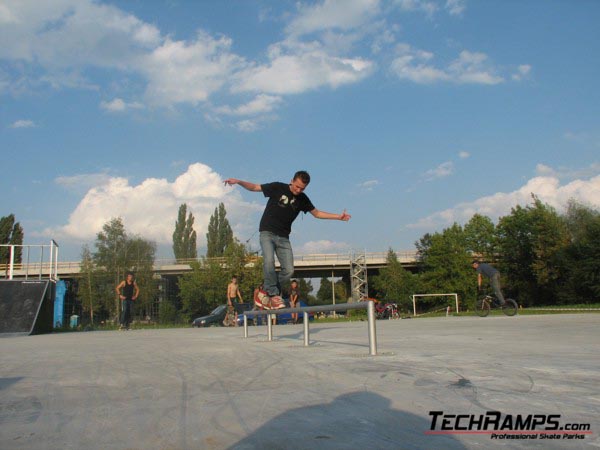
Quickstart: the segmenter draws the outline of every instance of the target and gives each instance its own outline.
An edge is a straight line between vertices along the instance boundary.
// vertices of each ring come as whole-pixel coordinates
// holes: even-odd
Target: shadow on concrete
[[[0,378],[0,390],[6,389],[7,388],[23,379],[23,377],[9,377],[7,378]]]
[[[431,427],[430,421],[414,414],[390,408],[390,401],[380,395],[369,392],[356,392],[340,396],[328,403],[294,409],[277,416],[250,435],[230,447],[231,450],[270,449],[268,450],[285,449],[412,449],[433,448],[456,449],[465,449],[464,445],[452,436],[431,436],[423,434]]]

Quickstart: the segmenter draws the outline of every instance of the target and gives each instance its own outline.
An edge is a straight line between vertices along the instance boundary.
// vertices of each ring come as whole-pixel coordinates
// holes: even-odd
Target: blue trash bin
[[[73,328],[77,328],[79,324],[79,316],[77,315],[71,315],[70,318],[70,327]]]

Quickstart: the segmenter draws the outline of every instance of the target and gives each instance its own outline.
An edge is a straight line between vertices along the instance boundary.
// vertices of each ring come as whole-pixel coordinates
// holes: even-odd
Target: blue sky
[[[25,229],[26,243],[59,242],[62,260],[78,260],[83,244],[93,244],[97,231],[112,217],[122,217],[128,231],[158,242],[159,257],[171,257],[171,237],[179,205],[186,202],[194,215],[202,253],[209,216],[220,201],[225,203],[236,237],[258,249],[255,233],[265,200],[262,195],[223,185],[222,180],[231,177],[257,182],[288,181],[297,169],[309,170],[313,179],[306,192],[317,208],[333,213],[347,209],[353,218],[347,223],[317,220],[308,215],[297,219],[291,237],[296,253],[327,253],[363,249],[368,251],[411,250],[422,235],[468,219],[477,211],[496,220],[517,204],[528,204],[532,192],[561,211],[570,197],[600,208],[600,1],[339,0],[309,1],[182,1],[0,0],[0,148],[3,156],[1,216],[14,213]]]

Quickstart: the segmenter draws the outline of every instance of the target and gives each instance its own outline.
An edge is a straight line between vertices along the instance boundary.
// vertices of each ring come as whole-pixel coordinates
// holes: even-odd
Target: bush
[[[159,308],[159,322],[162,324],[169,324],[178,323],[181,321],[181,317],[179,313],[174,305],[168,301],[161,301]]]

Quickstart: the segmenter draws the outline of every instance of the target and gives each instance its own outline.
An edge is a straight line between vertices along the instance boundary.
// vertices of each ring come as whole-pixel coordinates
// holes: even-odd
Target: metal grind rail
[[[244,338],[248,338],[248,317],[267,316],[267,321],[268,341],[273,341],[273,326],[271,316],[288,313],[299,313],[303,314],[304,339],[304,346],[310,346],[309,313],[313,313],[334,311],[338,312],[363,309],[367,309],[368,322],[369,356],[377,356],[376,326],[375,309],[373,301],[362,302],[333,305],[326,305],[292,308],[288,308],[276,310],[262,310],[248,311],[243,313],[244,329]]]

